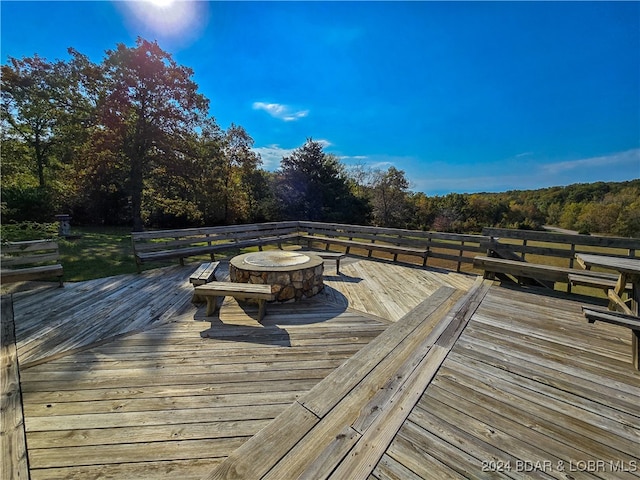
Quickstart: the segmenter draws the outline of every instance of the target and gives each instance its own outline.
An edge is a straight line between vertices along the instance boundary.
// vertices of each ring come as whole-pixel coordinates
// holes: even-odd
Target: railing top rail
[[[181,229],[151,230],[140,232],[132,232],[132,238],[155,238],[172,237],[177,235],[186,237],[195,235],[210,234],[221,234],[242,232],[249,231],[259,231],[267,229],[275,229],[298,228],[298,221],[288,221],[286,222],[274,222],[247,224],[242,224],[208,227],[197,227]]]
[[[494,237],[538,241],[556,243],[561,243],[577,245],[608,247],[640,250],[640,238],[611,237],[587,235],[523,230],[496,228],[492,228],[484,227],[482,233],[487,236]]]
[[[323,228],[327,230],[334,230],[338,233],[346,232],[354,232],[371,233],[395,236],[402,236],[460,241],[468,241],[483,242],[491,239],[485,235],[471,234],[462,234],[442,232],[416,230],[396,228],[333,223],[304,221],[300,221],[299,225],[302,230],[310,228]]]

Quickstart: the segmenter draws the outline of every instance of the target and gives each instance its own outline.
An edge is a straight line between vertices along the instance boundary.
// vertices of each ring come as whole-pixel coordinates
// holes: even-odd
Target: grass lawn
[[[76,238],[59,240],[61,258],[60,262],[64,267],[64,281],[80,281],[128,273],[136,273],[136,267],[131,244],[130,229],[126,227],[74,227],[72,233]]]
[[[59,240],[60,250],[60,262],[64,268],[64,280],[75,282],[137,272],[131,240],[131,232],[129,227],[74,227],[71,233],[79,238]],[[141,269],[146,270],[178,264],[178,259],[161,262],[153,262],[144,264]],[[216,259],[229,258],[240,253],[257,249],[258,248],[249,249],[224,251],[216,254]],[[208,254],[200,257],[191,257],[185,260],[187,262],[210,261]]]

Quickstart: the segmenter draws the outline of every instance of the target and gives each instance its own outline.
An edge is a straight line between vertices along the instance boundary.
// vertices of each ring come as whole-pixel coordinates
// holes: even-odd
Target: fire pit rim
[[[279,266],[261,266],[248,263],[245,262],[245,258],[251,255],[255,255],[262,252],[251,252],[235,256],[229,261],[233,266],[241,270],[247,271],[270,272],[287,272],[316,267],[323,264],[323,259],[311,252],[305,252],[303,254],[309,258],[308,262],[291,265]],[[262,253],[272,252],[268,250]]]

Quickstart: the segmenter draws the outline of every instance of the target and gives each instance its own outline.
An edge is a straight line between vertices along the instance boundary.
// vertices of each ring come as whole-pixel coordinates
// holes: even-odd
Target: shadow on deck
[[[273,306],[260,325],[252,309],[227,298],[218,317],[204,317],[203,309],[192,305],[188,277],[194,266],[153,270],[140,275],[96,280],[31,294],[14,294],[17,353],[30,477],[34,479],[81,478],[380,478],[470,478],[487,476],[561,478],[638,478],[637,446],[640,441],[640,374],[631,367],[629,330],[610,325],[588,325],[580,311],[585,298],[492,286],[469,275],[362,260],[342,263],[343,275],[327,275],[323,294],[299,303]],[[3,465],[27,464],[27,455],[16,448],[6,449],[3,439]],[[3,379],[3,435],[8,406]]]

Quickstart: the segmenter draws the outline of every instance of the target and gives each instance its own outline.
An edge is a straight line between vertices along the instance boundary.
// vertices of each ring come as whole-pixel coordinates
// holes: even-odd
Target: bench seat
[[[371,257],[373,251],[380,251],[394,254],[394,262],[398,255],[404,255],[417,256],[425,260],[429,251],[425,248],[419,248],[404,246],[400,246],[371,242],[364,242],[339,238],[326,236],[304,235],[299,238],[308,242],[310,248],[313,241],[324,243],[328,246],[332,244],[343,246],[349,248],[353,247],[363,249],[369,252],[368,256]]]
[[[508,274],[520,278],[530,278],[543,281],[570,283],[572,277],[577,282],[581,281],[592,286],[598,286],[606,284],[617,276],[605,273],[582,270],[566,267],[539,264],[493,257],[479,256],[474,258],[474,267],[479,268],[484,270],[486,278],[492,278],[495,273],[499,273]]]
[[[601,273],[602,276],[594,276],[593,272],[589,271],[589,274],[583,273],[570,273],[568,276],[569,282],[573,285],[589,286],[603,289],[605,292],[616,287],[618,279],[618,275],[611,274],[606,277],[603,276],[608,274]],[[629,282],[626,287],[627,290],[631,290],[633,285]]]
[[[200,265],[189,278],[190,283],[195,286],[203,285],[215,280],[215,274],[219,267],[221,262],[208,262]]]
[[[577,273],[577,270],[563,267],[554,266],[530,263],[522,261],[504,259],[500,258],[481,256],[474,257],[474,267],[479,268],[484,270],[486,278],[493,278],[494,273],[502,273],[512,275],[516,277],[532,278],[538,280],[557,282],[568,282],[568,275],[571,273]]]
[[[57,277],[60,282],[63,275],[63,268],[61,264],[53,264],[55,265],[50,265],[31,267],[16,269],[2,269],[0,272],[0,283],[12,283],[24,281]]]
[[[640,370],[640,317],[636,315],[631,315],[615,311],[607,310],[585,305],[582,307],[583,313],[590,324],[599,321],[616,325],[631,329],[632,333],[631,343],[632,353],[631,351],[632,362],[636,370]]]
[[[61,287],[63,286],[63,266],[59,263],[59,247],[57,242],[52,240],[35,240],[31,241],[7,242],[2,244],[1,257],[2,268],[0,272],[0,283],[12,283],[32,280],[57,278]]]
[[[259,308],[258,316],[258,320],[261,321],[266,313],[265,302],[275,300],[275,295],[272,291],[272,285],[231,282],[213,282],[195,287],[194,292],[198,296],[206,298],[207,304],[206,316],[210,316],[218,309],[217,301],[218,297],[231,296],[235,298],[244,300],[249,299],[257,300]]]
[[[203,285],[216,280],[215,274],[218,269],[220,265],[220,262],[208,262],[200,265],[189,278],[190,283],[195,287],[198,286]],[[204,300],[194,293],[192,299],[192,303],[200,303]]]
[[[316,255],[323,259],[328,260],[335,260],[336,264],[336,273],[339,274],[340,265],[340,261],[346,257],[346,254],[341,252],[318,251],[310,250],[308,252]],[[307,252],[306,250],[301,250],[302,253]]]

